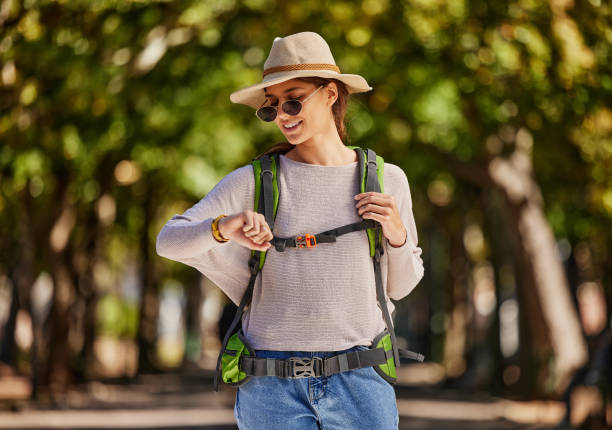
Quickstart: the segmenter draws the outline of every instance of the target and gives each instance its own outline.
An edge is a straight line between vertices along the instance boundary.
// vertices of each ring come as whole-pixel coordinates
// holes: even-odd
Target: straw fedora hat
[[[339,80],[346,84],[349,93],[365,92],[372,89],[362,76],[353,74],[342,74],[335,62],[327,42],[318,34],[314,32],[302,32],[283,37],[275,37],[269,54],[264,64],[263,79],[260,83],[243,88],[232,93],[229,99],[234,103],[245,104],[257,109],[266,101],[263,88],[299,77],[314,77],[331,78]]]

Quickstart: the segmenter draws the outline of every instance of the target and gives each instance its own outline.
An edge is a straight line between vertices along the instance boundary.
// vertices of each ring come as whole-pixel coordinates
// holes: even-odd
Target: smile
[[[283,126],[284,129],[290,130],[295,128],[304,121],[301,120],[299,121],[293,123],[285,124]]]

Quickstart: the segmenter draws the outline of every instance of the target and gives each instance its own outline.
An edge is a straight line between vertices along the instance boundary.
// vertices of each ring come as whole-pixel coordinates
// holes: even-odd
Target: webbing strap
[[[260,158],[261,164],[261,172],[263,199],[259,199],[261,204],[261,200],[263,200],[263,210],[258,210],[259,214],[263,212],[267,223],[271,231],[273,231],[275,218],[274,215],[274,203],[273,184],[274,174],[271,169],[271,161],[269,155],[265,155]]]
[[[361,148],[357,148],[356,151],[358,155],[360,172],[359,178],[360,182],[360,192],[361,190],[361,184],[364,177],[364,170],[366,166],[364,165],[366,164],[364,160],[365,156],[364,152]]]
[[[374,220],[369,219],[367,220],[363,220],[359,222],[354,223],[343,226],[320,233],[320,234],[324,235],[328,235],[339,236],[355,231],[365,230],[371,228],[376,228],[379,224]]]
[[[380,192],[381,190],[377,174],[377,167],[376,154],[372,149],[367,149],[367,173],[365,189],[366,192]]]
[[[387,305],[383,288],[380,264],[380,258],[382,254],[382,248],[377,245],[376,252],[374,259],[374,267],[376,287],[377,297],[387,329],[390,335],[393,351],[394,360],[396,367],[400,367],[400,362],[396,338],[392,321]],[[378,236],[379,232],[375,235]]]
[[[373,220],[364,220],[350,224],[333,229],[322,232],[315,235],[316,243],[331,243],[336,242],[337,237],[351,232],[364,230],[377,227],[377,222]],[[278,252],[283,252],[286,247],[297,247],[297,237],[287,238],[274,237],[271,241],[275,248]]]
[[[309,373],[308,376],[318,377],[331,375],[350,370],[378,365],[386,363],[387,359],[384,348],[376,348],[360,351],[353,351],[322,359],[316,357],[312,358],[306,357],[293,357],[289,359],[283,359],[261,358],[245,356],[241,358],[240,370],[251,376],[275,376],[283,378],[297,378],[302,373],[300,367],[295,365],[296,360],[303,362],[303,365],[309,365],[310,362],[319,361],[321,365],[312,365],[313,372]]]
[[[284,360],[280,360],[267,358],[255,358],[243,356],[240,361],[240,370],[249,376],[274,376],[285,377],[286,371],[286,365]]]
[[[215,374],[214,383],[215,391],[218,391],[218,381],[220,372],[221,360],[229,340],[241,319],[244,310],[251,300],[257,275],[259,272],[259,252],[256,252],[255,255],[250,258],[248,264],[251,272],[251,276],[246,290],[239,305],[235,315],[224,337],[221,349],[218,357]]]
[[[324,360],[324,368],[323,366],[324,375],[327,376],[344,371],[360,368],[369,367],[386,363],[385,349],[381,348],[372,349],[361,351],[355,351],[330,357]]]
[[[405,349],[399,348],[398,350],[401,357],[405,357],[416,361],[423,362],[424,360],[424,356],[423,354],[412,351]]]
[[[381,226],[377,222],[377,227],[375,231],[375,254],[373,259],[377,296],[378,301],[381,309],[386,326],[391,338],[395,366],[400,368],[399,354],[392,319],[387,306],[382,279],[380,264],[380,259],[384,252],[381,242],[382,236]],[[366,192],[380,192],[381,190],[377,174],[377,166],[376,153],[372,150],[367,148],[367,165],[365,189]]]

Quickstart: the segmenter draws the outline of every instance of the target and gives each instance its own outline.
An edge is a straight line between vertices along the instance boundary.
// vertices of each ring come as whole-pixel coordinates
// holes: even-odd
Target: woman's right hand
[[[273,239],[273,235],[265,219],[264,215],[247,209],[246,211],[227,216],[219,220],[218,227],[222,236],[250,249],[260,251],[265,251],[269,249],[271,245],[269,241]]]

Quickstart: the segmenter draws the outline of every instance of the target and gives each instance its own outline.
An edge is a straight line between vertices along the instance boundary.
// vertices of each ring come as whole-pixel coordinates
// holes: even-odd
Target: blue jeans
[[[240,429],[255,430],[259,429],[272,430],[281,429],[286,430],[297,429],[301,430],[370,429],[384,430],[398,428],[399,419],[394,388],[370,367],[366,367],[317,378],[290,379],[268,376],[253,377],[237,389],[234,413]],[[257,357],[286,359],[290,357],[327,357],[349,351],[369,349],[364,346],[357,346],[346,350],[334,352],[314,352],[256,351]]]

